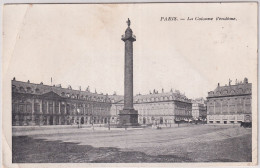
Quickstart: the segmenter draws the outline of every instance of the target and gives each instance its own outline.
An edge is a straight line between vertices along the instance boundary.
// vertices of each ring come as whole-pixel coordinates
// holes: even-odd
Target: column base
[[[118,125],[121,126],[136,126],[140,125],[138,123],[138,111],[133,109],[122,109],[124,110],[120,110],[119,113],[119,121]]]

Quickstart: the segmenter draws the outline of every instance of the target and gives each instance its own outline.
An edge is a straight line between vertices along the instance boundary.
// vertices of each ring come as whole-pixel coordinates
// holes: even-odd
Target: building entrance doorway
[[[146,119],[147,118],[143,117],[143,124],[146,124]]]
[[[53,125],[53,116],[50,116],[50,122],[49,120],[50,125]]]
[[[163,124],[163,119],[164,118],[160,117],[160,124]]]
[[[81,117],[81,124],[84,124],[84,117]]]

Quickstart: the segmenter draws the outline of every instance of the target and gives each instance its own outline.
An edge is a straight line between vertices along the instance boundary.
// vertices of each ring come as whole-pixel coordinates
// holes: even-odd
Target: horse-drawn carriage
[[[250,115],[245,115],[244,117],[244,121],[242,121],[240,126],[246,128],[246,127],[251,128],[252,126],[252,116]]]

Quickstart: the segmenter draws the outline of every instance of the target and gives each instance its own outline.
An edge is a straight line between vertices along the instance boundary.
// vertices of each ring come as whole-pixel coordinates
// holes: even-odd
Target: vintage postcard
[[[133,3],[93,4],[5,4],[3,10],[2,103],[3,126],[2,141],[3,167],[86,167],[133,166],[137,167],[166,166],[251,166],[257,164],[257,68],[258,4],[254,2],[242,3]]]

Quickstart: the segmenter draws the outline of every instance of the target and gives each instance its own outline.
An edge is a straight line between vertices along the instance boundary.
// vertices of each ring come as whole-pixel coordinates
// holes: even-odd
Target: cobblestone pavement
[[[158,130],[149,128],[141,129],[133,129],[129,130],[119,129],[110,130],[98,129],[94,130],[87,128],[78,129],[77,127],[61,128],[38,128],[42,131],[36,130],[22,131],[13,130],[13,162],[49,162],[53,163],[74,162],[162,162],[250,162],[252,157],[252,129],[244,128],[235,125],[225,126],[201,125],[192,125],[190,126],[176,128],[165,128]]]

